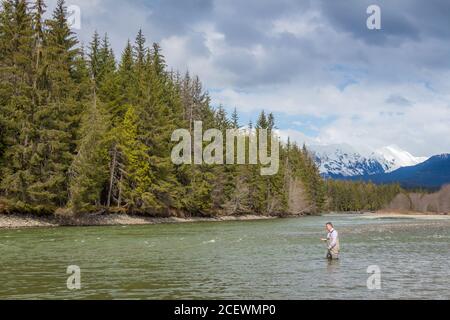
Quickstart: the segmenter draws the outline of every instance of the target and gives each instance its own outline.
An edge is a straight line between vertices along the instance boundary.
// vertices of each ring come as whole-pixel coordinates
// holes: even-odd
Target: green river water
[[[0,230],[0,299],[450,299],[450,219],[408,219],[400,218],[376,219],[353,215],[334,215],[330,216],[238,222],[222,222],[136,226]],[[330,262],[324,259],[326,249],[319,239],[325,236],[324,225],[329,220],[333,221],[340,234],[342,256],[340,261]],[[81,271],[81,290],[68,290],[66,283],[69,276],[66,272],[69,265],[78,265]],[[367,267],[377,265],[381,271],[381,290],[369,290],[367,286]]]

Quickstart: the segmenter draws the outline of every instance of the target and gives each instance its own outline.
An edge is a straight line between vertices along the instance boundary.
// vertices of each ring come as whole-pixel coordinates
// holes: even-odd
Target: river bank
[[[422,219],[431,220],[429,219],[438,220],[445,220],[450,219],[450,215],[446,214],[426,213],[410,211],[410,212],[405,211],[401,212],[383,211],[379,211],[381,212],[363,214],[363,217],[368,218],[375,218],[373,219],[382,218],[391,218]]]
[[[207,222],[234,221],[266,220],[279,218],[275,216],[262,216],[254,215],[232,216],[208,217],[191,217],[187,218],[169,217],[165,218],[159,217],[155,217],[135,216],[123,214],[88,214],[68,217],[52,215],[53,216],[46,216],[24,215],[15,214],[11,215],[0,215],[0,229],[35,228],[44,228],[76,226],[106,226],[129,225],[146,225],[159,224],[182,223]]]
[[[138,225],[149,225],[160,224],[183,223],[208,222],[240,221],[263,220],[276,219],[283,218],[279,216],[267,216],[253,215],[206,217],[187,217],[183,218],[177,217],[156,217],[136,216],[124,214],[97,214],[92,213],[76,216],[62,216],[54,215],[42,216],[26,214],[8,214],[10,215],[0,214],[0,229],[37,228],[70,227],[103,226]],[[415,212],[401,212],[381,211],[372,213],[358,212],[346,213],[365,217],[369,219],[384,218],[444,219],[450,219],[450,216],[443,214],[435,214]],[[284,218],[293,218],[298,216],[285,216]],[[343,213],[335,213],[330,216],[336,215],[339,216]]]

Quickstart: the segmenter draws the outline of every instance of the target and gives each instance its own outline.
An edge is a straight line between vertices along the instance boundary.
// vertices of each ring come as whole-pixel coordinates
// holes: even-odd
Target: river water
[[[223,222],[135,226],[7,230],[0,230],[0,299],[400,299],[450,299],[450,219],[411,219],[399,218],[377,219],[353,215],[328,216],[241,222]],[[324,225],[330,219],[340,233],[342,256],[340,261],[328,262],[325,258],[326,249],[319,239],[325,236]],[[67,289],[67,268],[71,265],[79,266],[81,273],[81,290]],[[367,285],[369,265],[380,269],[381,289],[369,289]]]

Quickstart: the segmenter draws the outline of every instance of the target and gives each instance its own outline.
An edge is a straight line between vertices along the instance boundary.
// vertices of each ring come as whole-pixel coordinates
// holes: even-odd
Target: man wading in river
[[[330,260],[335,260],[339,259],[340,245],[338,232],[334,229],[333,224],[329,222],[329,223],[326,224],[326,229],[328,233],[327,238],[321,240],[327,242],[327,249],[328,247],[327,258]]]

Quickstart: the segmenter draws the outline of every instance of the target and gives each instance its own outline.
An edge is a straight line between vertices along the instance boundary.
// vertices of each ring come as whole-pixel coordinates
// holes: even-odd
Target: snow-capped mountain
[[[341,145],[308,146],[321,172],[324,177],[334,178],[347,177],[366,175],[372,175],[391,172],[399,168],[416,165],[427,160],[427,158],[419,157],[415,157],[408,152],[401,149],[395,146],[389,146],[377,150],[373,150],[366,148],[356,148],[346,144],[339,144]]]
[[[387,163],[388,163],[390,168],[387,172],[391,172],[403,167],[415,166],[416,165],[424,162],[429,159],[426,157],[416,157],[412,155],[408,152],[401,149],[395,146],[389,146],[377,150],[376,153],[382,155]]]
[[[384,173],[367,176],[348,177],[344,178],[359,181],[371,181],[377,184],[398,183],[405,188],[417,188],[438,189],[445,185],[450,183],[450,154],[444,154],[431,157],[426,161],[413,166],[403,167],[389,173]]]

